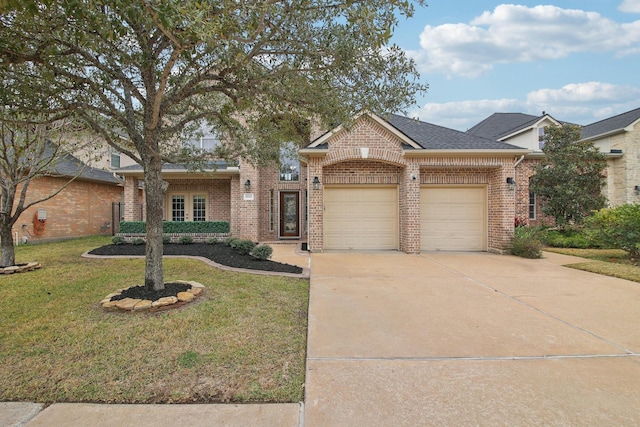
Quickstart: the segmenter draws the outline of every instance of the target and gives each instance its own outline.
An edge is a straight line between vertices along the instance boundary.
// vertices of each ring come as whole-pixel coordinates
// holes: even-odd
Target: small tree
[[[554,125],[546,127],[544,137],[546,141],[543,150],[546,159],[535,168],[535,173],[530,182],[530,190],[538,195],[541,204],[541,208],[544,213],[555,218],[556,224],[560,226],[579,223],[592,211],[603,208],[606,200],[601,191],[604,181],[603,171],[607,165],[604,155],[589,141],[580,141],[581,127],[574,125],[565,124],[561,126]]]
[[[0,112],[0,242],[1,253],[0,265],[5,267],[15,265],[15,255],[12,228],[22,213],[32,206],[50,199],[62,191],[83,170],[79,161],[75,176],[71,177],[62,185],[44,197],[27,200],[27,192],[32,181],[40,176],[57,176],[57,165],[62,161],[72,158],[62,150],[60,143],[55,143],[50,140],[64,130],[69,130],[64,120],[59,120],[53,123],[48,123],[35,117],[26,117],[14,114],[4,107]]]
[[[598,242],[606,246],[621,249],[627,252],[630,259],[636,262],[640,261],[640,204],[626,204],[611,208],[602,209],[597,212],[586,221],[591,237]]]

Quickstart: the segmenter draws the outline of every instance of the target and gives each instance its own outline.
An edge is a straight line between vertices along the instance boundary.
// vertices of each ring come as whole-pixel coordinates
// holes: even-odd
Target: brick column
[[[308,230],[308,247],[311,252],[323,252],[323,217],[324,209],[323,194],[324,182],[323,177],[322,158],[309,158],[308,169],[308,177],[307,181],[309,198],[308,203],[309,203],[308,210],[309,219]],[[318,177],[321,183],[319,189],[314,189],[313,183],[314,177]]]
[[[489,206],[488,231],[488,251],[502,253],[507,249],[514,232],[515,208],[515,200],[516,194],[515,190],[510,189],[506,181],[507,177],[515,177],[515,171],[511,159],[505,159],[502,167],[495,169],[490,175],[488,193]]]
[[[140,204],[138,184],[138,178],[129,176],[125,177],[124,192],[124,221],[135,221],[140,220]]]
[[[251,240],[255,242],[259,240],[259,179],[257,168],[250,164],[243,162],[240,169],[240,173],[238,185],[239,194],[238,203],[238,215],[235,220],[238,221],[238,237]],[[248,190],[244,187],[248,179],[250,183],[250,187]]]
[[[399,191],[400,241],[400,250],[407,253],[419,253],[421,245],[420,222],[420,171],[418,162],[409,162],[401,173]]]

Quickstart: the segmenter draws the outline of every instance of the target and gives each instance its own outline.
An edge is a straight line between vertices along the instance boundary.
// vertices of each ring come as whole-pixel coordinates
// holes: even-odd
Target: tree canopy
[[[561,126],[546,126],[544,135],[545,143],[543,150],[545,158],[535,169],[535,173],[530,182],[530,191],[534,192],[540,199],[542,211],[547,215],[552,216],[560,226],[575,223],[581,223],[584,217],[588,215],[593,211],[604,207],[606,200],[602,192],[606,162],[604,155],[589,141],[580,141],[581,128],[575,125],[565,124]]]
[[[72,113],[99,134],[106,142],[144,166],[147,213],[147,267],[145,285],[162,288],[161,248],[162,190],[161,168],[164,161],[177,162],[189,159],[180,143],[207,125],[226,143],[217,155],[260,161],[264,153],[274,153],[270,147],[289,141],[302,142],[301,123],[311,120],[323,128],[347,122],[357,112],[367,110],[379,113],[400,111],[412,105],[415,93],[426,90],[412,62],[399,47],[387,45],[400,17],[413,14],[413,3],[423,6],[423,0],[362,0],[346,1],[324,0],[182,0],[66,0],[18,1],[4,0],[0,22],[0,68],[4,82],[12,82],[2,99],[27,111],[47,109],[51,111]],[[22,90],[40,94],[38,99],[20,97]]]

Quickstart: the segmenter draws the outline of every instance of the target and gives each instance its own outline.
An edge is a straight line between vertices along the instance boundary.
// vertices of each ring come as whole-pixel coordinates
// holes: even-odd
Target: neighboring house
[[[14,235],[18,237],[17,243],[26,241],[44,241],[100,234],[111,234],[113,224],[119,219],[113,205],[122,202],[122,183],[109,172],[87,166],[75,157],[67,155],[56,167],[51,176],[39,177],[32,180],[27,191],[26,203],[48,196],[67,183],[72,177],[77,176],[73,181],[55,197],[31,207],[22,214],[14,226]]]
[[[241,160],[237,167],[221,162],[204,172],[191,172],[180,166],[166,164],[163,170],[163,179],[169,183],[165,198],[165,219],[182,221],[205,220],[229,220],[232,235],[257,241],[306,240],[311,251],[340,250],[399,250],[410,253],[438,250],[477,251],[504,251],[510,242],[516,210],[513,186],[517,162],[532,150],[395,115],[383,118],[373,114],[360,114],[348,130],[341,126],[323,135],[299,151],[300,163],[281,160],[281,168],[257,168]],[[125,220],[144,220],[143,196],[139,191],[143,175],[139,165],[117,170],[125,179]]]
[[[640,203],[640,108],[639,108],[591,124],[583,127],[581,136],[583,140],[590,140],[602,152],[607,153],[608,158],[607,165],[607,182],[604,190],[610,205],[614,206],[626,203]]]
[[[515,217],[526,222],[531,225],[539,225],[543,223],[553,223],[553,218],[545,216],[542,212],[536,195],[529,191],[529,182],[534,173],[534,169],[544,156],[542,152],[544,145],[544,130],[546,126],[564,124],[543,111],[542,116],[536,116],[520,113],[495,113],[468,130],[467,133],[515,145],[531,151],[525,155],[517,162],[515,177],[516,190],[516,210]]]

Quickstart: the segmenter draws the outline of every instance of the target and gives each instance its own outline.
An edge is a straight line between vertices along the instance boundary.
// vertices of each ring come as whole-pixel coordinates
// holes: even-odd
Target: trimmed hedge
[[[199,221],[189,222],[163,221],[163,233],[173,233],[177,234],[182,233],[228,233],[230,229],[228,221]],[[120,222],[119,233],[126,234],[141,234],[146,233],[146,222],[142,221],[125,221]]]

